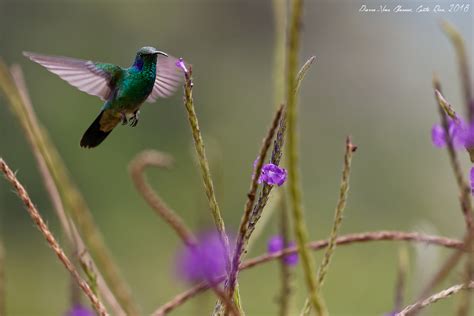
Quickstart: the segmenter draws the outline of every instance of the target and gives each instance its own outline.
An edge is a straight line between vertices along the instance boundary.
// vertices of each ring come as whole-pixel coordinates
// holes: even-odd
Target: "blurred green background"
[[[197,230],[212,224],[199,174],[194,164],[192,140],[180,94],[143,107],[138,128],[119,127],[98,149],[86,150],[79,148],[79,138],[95,117],[101,105],[100,99],[82,93],[22,56],[22,50],[130,65],[139,46],[152,45],[175,56],[182,56],[193,65],[196,109],[205,139],[221,207],[229,230],[238,228],[252,170],[252,165],[274,109],[273,63],[275,38],[272,1],[163,0],[159,1],[28,1],[0,0],[0,56],[10,63],[18,63],[23,67],[28,87],[39,118],[48,130],[84,195],[107,242],[145,314],[187,287],[175,279],[173,259],[179,243],[175,235],[150,209],[134,189],[127,172],[128,162],[141,150],[151,148],[171,153],[175,159],[175,167],[170,171],[151,170],[148,174],[154,186],[168,203],[183,216],[188,224]],[[472,63],[473,41],[473,4],[467,13],[423,14],[365,14],[358,12],[362,4],[377,7],[382,4],[394,5],[394,1],[323,1],[309,0],[305,2],[301,63],[313,54],[318,58],[302,85],[300,103],[300,142],[306,216],[312,240],[328,236],[336,202],[346,134],[351,134],[359,149],[354,158],[350,197],[342,229],[343,233],[386,229],[418,231],[459,238],[464,228],[458,203],[456,186],[445,151],[433,148],[430,141],[430,128],[438,119],[431,83],[433,71],[440,76],[446,98],[462,113],[462,98],[454,49],[437,24],[442,17],[458,27],[464,37]],[[37,315],[60,315],[68,306],[68,276],[27,216],[22,204],[5,181],[0,181],[0,227],[7,251],[7,311],[10,316]],[[332,315],[380,315],[392,309],[399,243],[379,242],[338,248],[325,285],[324,294]],[[39,175],[31,152],[17,121],[0,98],[0,154],[14,169],[53,230],[60,236],[59,227]],[[277,264],[273,262],[241,273],[241,292],[247,315],[276,315],[279,271]],[[407,291],[407,304],[413,300],[420,285],[449,252],[431,247],[410,248],[412,262]],[[214,302],[213,296],[203,295],[175,311],[172,315],[207,315]],[[301,278],[301,268],[297,266],[293,304],[296,315],[305,298],[305,288]],[[278,223],[275,216],[248,257],[265,252],[265,239],[277,231]],[[429,315],[452,315],[456,297],[429,308]],[[434,3],[430,1],[400,1],[405,6]],[[460,274],[454,273],[443,285],[458,283]],[[469,158],[462,152],[461,157],[467,175]],[[439,0],[446,7],[452,2]]]

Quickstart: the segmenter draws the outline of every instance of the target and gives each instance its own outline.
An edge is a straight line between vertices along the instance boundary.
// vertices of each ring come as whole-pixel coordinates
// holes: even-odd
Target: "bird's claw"
[[[139,121],[139,113],[141,112],[137,111],[136,111],[130,119],[129,122],[131,127],[133,127],[137,126],[137,125]]]
[[[128,123],[128,121],[126,117],[125,113],[122,112],[120,113],[121,117],[121,121],[122,125],[127,125]]]

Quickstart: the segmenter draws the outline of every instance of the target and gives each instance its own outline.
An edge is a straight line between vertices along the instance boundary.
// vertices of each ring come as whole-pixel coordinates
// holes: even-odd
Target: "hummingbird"
[[[27,52],[22,52],[26,57],[39,64],[80,90],[89,94],[96,96],[105,101],[97,117],[85,132],[80,141],[80,146],[86,148],[93,148],[101,144],[104,140],[119,123],[135,127],[139,121],[140,107],[145,101],[154,102],[159,98],[169,97],[175,92],[183,80],[183,70],[176,65],[177,59],[153,47],[142,47],[137,52],[133,64],[127,68],[108,63],[104,63],[59,56],[50,56]]]

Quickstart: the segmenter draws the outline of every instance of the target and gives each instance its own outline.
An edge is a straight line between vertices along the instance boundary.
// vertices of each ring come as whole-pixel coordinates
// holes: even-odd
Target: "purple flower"
[[[463,143],[464,147],[468,149],[468,150],[474,148],[474,122],[470,124],[469,127],[465,128],[463,135]]]
[[[276,185],[281,186],[286,180],[287,175],[287,171],[283,168],[271,163],[270,163],[263,165],[261,172],[261,173],[258,179],[258,183],[260,184],[263,182],[267,183],[269,185]],[[256,167],[256,163],[258,159],[254,162],[254,168]]]
[[[474,145],[474,125],[468,126],[463,120],[459,118],[455,120],[448,118],[448,133],[453,142],[454,147],[457,148],[468,147]],[[446,134],[443,127],[439,124],[435,124],[432,128],[431,133],[432,141],[435,146],[439,148],[445,147],[447,142]]]
[[[443,128],[440,124],[437,124],[433,125],[431,132],[432,141],[434,146],[440,148],[444,147],[446,145],[446,141],[445,132]]]
[[[176,63],[176,66],[181,69],[186,73],[188,73],[188,70],[184,62],[183,58],[179,58]]]
[[[472,167],[470,171],[470,180],[471,188],[471,192],[474,196],[474,167]]]
[[[207,232],[198,236],[198,244],[195,246],[189,246],[181,250],[178,254],[176,260],[176,272],[178,277],[183,280],[192,283],[203,281],[215,282],[215,280],[226,272],[226,259],[227,254],[223,245],[217,232]]]
[[[284,249],[284,241],[283,237],[279,235],[275,235],[270,238],[267,245],[267,250],[269,254],[272,254],[280,251]],[[297,264],[298,262],[298,255],[297,253],[293,253],[287,255],[283,257],[283,261],[286,265],[293,266]],[[295,246],[295,243],[291,241],[292,242],[288,242],[287,247],[291,247]]]
[[[76,304],[66,312],[65,316],[95,316],[96,314],[94,312],[87,308],[79,304]]]

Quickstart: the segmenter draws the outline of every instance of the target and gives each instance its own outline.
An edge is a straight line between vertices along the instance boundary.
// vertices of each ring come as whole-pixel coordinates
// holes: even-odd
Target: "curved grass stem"
[[[178,215],[170,208],[166,204],[152,188],[145,178],[144,171],[147,166],[155,166],[161,168],[166,168],[170,166],[172,162],[172,158],[169,156],[154,150],[148,150],[140,153],[129,163],[129,171],[132,179],[138,191],[149,205],[159,216],[173,228],[176,233],[187,246],[195,246],[197,243],[197,239],[193,233],[185,224],[182,218]]]

